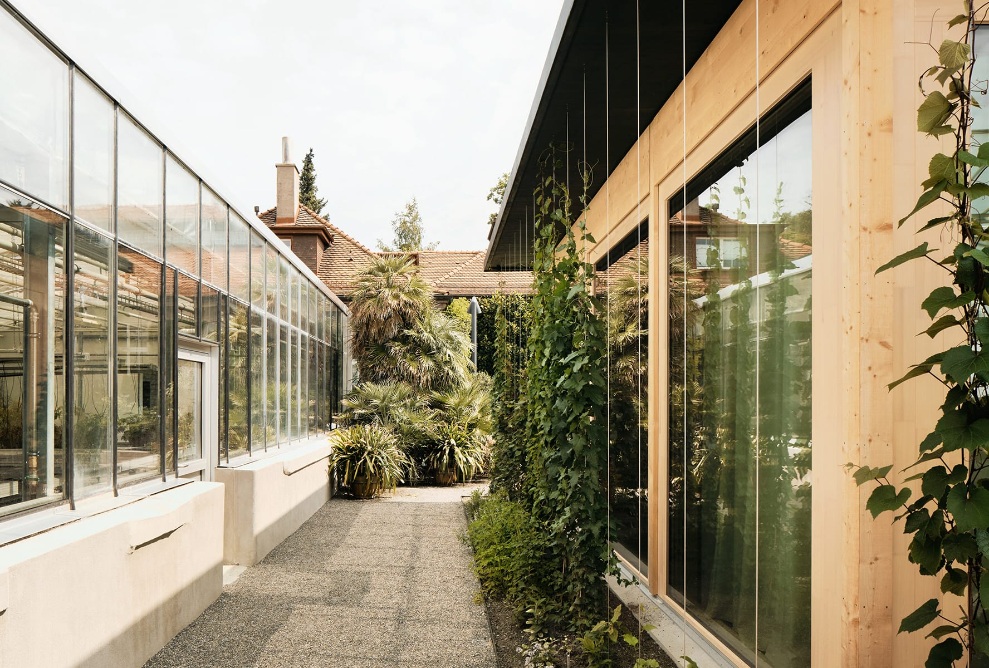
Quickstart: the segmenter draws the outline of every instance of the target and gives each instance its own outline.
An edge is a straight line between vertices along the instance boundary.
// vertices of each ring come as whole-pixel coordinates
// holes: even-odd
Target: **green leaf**
[[[958,595],[962,595],[967,587],[968,581],[967,573],[961,569],[948,567],[941,581],[941,591],[944,593],[952,593]]]
[[[943,124],[954,107],[948,100],[942,92],[938,91],[934,91],[928,95],[918,109],[917,119],[918,131],[930,134],[937,128]]]
[[[978,594],[980,599],[983,603],[983,609],[989,602],[989,576],[983,570],[983,574],[980,580]],[[984,550],[982,554],[985,554]]]
[[[933,290],[927,298],[922,303],[922,307],[928,314],[932,320],[941,310],[957,308],[964,306],[972,302],[975,298],[975,294],[971,292],[966,292],[960,295],[956,294],[953,288],[946,286],[942,286]]]
[[[910,534],[926,528],[931,518],[930,512],[926,508],[922,508],[909,514],[906,520],[904,530],[904,534]]]
[[[859,486],[869,481],[886,477],[886,476],[892,468],[892,466],[887,466],[873,469],[872,467],[864,466],[858,469],[853,475],[855,482]]]
[[[938,603],[937,599],[930,599],[920,606],[913,612],[902,620],[898,633],[909,632],[914,632],[930,624],[939,615]]]
[[[957,167],[954,159],[942,153],[937,153],[931,159],[929,163],[929,168],[930,180],[926,182],[929,186],[943,180],[953,184],[957,179]]]
[[[984,266],[989,266],[989,254],[987,254],[983,251],[977,248],[970,250],[967,254],[974,259]]]
[[[975,320],[974,331],[980,343],[984,346],[989,345],[989,318],[985,317],[981,317]]]
[[[942,544],[942,550],[947,561],[955,561],[964,564],[971,558],[974,558],[978,553],[977,543],[972,535],[968,533],[951,533],[944,537]]]
[[[944,466],[934,466],[923,474],[922,493],[936,498],[940,498],[948,487],[965,480],[968,468],[960,463],[953,468],[949,473]]]
[[[952,40],[944,40],[938,49],[939,61],[945,67],[951,69],[958,69],[963,67],[967,64],[970,57],[971,49],[969,45],[965,43]]]
[[[936,321],[922,333],[926,333],[930,338],[934,338],[939,333],[944,330],[961,324],[955,315],[944,315]]]
[[[963,189],[963,192],[969,195],[970,199],[975,200],[984,197],[989,196],[989,184],[976,182]]]
[[[964,653],[962,644],[956,638],[947,638],[931,648],[927,661],[925,663],[925,668],[952,668],[955,661],[961,659]]]
[[[942,562],[941,536],[931,536],[927,533],[916,533],[910,543],[908,557],[910,562],[919,565],[921,574],[932,575],[936,573]]]
[[[906,381],[919,376],[924,375],[931,371],[934,365],[942,361],[944,353],[936,353],[928,358],[922,363],[915,365],[901,378],[887,385],[889,391]]]
[[[984,167],[989,166],[989,159],[981,158],[965,150],[958,150],[958,156],[959,160],[969,165],[977,167]]]
[[[884,512],[896,510],[905,504],[911,495],[911,490],[908,488],[904,488],[898,492],[893,485],[879,485],[872,493],[866,505],[867,509],[871,512],[874,518]]]
[[[924,451],[924,453],[915,463],[908,466],[905,470],[926,462],[939,459],[943,456],[944,452],[943,448],[937,448],[936,450]],[[937,440],[932,438],[932,436],[936,436],[936,432],[932,432],[928,437],[928,439]],[[937,441],[934,445],[935,446],[941,442],[938,438]]]
[[[624,642],[628,645],[634,647],[639,643],[638,638],[630,633],[625,633],[622,637]]]
[[[989,525],[989,491],[981,487],[974,487],[970,489],[965,483],[959,483],[952,488],[948,495],[946,508],[954,517],[956,530],[965,532],[977,529],[986,529]]]
[[[969,16],[966,14],[960,14],[950,20],[946,25],[950,28],[960,24],[965,23],[969,20]]]
[[[912,260],[923,257],[936,250],[928,248],[928,242],[924,242],[915,248],[900,255],[891,260],[877,269],[875,273],[878,274]]]
[[[898,226],[902,226],[908,219],[916,213],[937,200],[947,187],[948,181],[939,181],[921,194],[913,210],[906,216],[899,220]]]
[[[939,640],[945,636],[955,633],[959,630],[960,627],[956,625],[939,625],[926,636],[928,638],[933,638]]]
[[[961,410],[956,409],[946,411],[936,424],[935,431],[941,436],[945,452],[950,452],[962,449],[972,450],[976,447],[985,445],[989,440],[989,419],[981,418],[970,422],[967,413]]]
[[[959,384],[963,384],[973,375],[977,375],[983,379],[989,378],[989,358],[980,351],[976,352],[971,346],[967,344],[950,349],[946,352],[941,364],[941,370],[951,380]]]

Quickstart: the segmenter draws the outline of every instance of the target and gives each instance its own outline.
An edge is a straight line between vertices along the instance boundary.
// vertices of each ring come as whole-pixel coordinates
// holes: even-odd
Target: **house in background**
[[[355,277],[377,258],[397,253],[372,251],[324,217],[298,202],[299,172],[294,164],[284,162],[277,165],[277,207],[258,213],[259,217],[344,303],[348,303],[355,286]],[[443,305],[457,298],[486,297],[497,293],[516,294],[530,294],[532,277],[530,272],[508,271],[484,272],[486,251],[422,250],[405,254],[418,266],[422,277],[433,287],[434,298]],[[283,138],[283,144],[287,145],[287,138]]]

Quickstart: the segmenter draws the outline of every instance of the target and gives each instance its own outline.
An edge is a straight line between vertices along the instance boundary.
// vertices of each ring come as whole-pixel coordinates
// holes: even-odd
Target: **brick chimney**
[[[290,141],[288,137],[282,137],[282,154],[281,163],[276,164],[277,176],[276,215],[276,225],[294,225],[298,217],[299,211],[299,182],[300,174],[298,168],[291,159],[290,152]]]

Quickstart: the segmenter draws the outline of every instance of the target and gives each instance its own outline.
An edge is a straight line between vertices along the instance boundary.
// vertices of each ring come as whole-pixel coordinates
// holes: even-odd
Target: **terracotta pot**
[[[379,481],[375,479],[369,479],[366,477],[362,476],[354,479],[351,484],[351,490],[355,498],[362,499],[370,499],[377,495],[380,485]]]
[[[457,479],[457,473],[455,469],[450,469],[445,471],[437,470],[435,474],[435,481],[437,485],[444,486],[449,486],[454,484]]]

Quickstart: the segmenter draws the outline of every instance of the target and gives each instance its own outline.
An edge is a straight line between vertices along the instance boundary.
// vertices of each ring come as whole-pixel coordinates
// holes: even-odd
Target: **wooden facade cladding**
[[[941,43],[944,23],[962,4],[924,0],[762,0],[758,3],[745,0],[623,160],[615,166],[588,208],[586,219],[596,244],[587,250],[593,263],[647,218],[650,222],[649,423],[649,572],[642,574],[653,594],[678,607],[666,594],[667,478],[667,226],[670,198],[755,123],[755,119],[810,77],[812,81],[814,261],[813,380],[812,660],[815,667],[919,666],[932,642],[919,633],[896,635],[900,619],[939,592],[936,578],[922,578],[906,558],[908,539],[886,514],[874,521],[864,508],[871,488],[856,488],[844,464],[893,465],[896,473],[914,461],[919,443],[934,426],[941,393],[933,379],[920,379],[888,393],[886,385],[930,353],[948,346],[917,334],[930,324],[919,304],[941,278],[933,264],[912,263],[876,277],[875,268],[918,243],[913,220],[898,229],[895,222],[912,208],[938,142],[916,132],[917,76],[937,58],[925,42]],[[928,237],[934,247],[951,247],[936,229]],[[605,179],[605,166],[599,166],[596,178]],[[716,646],[718,640],[695,624]]]

